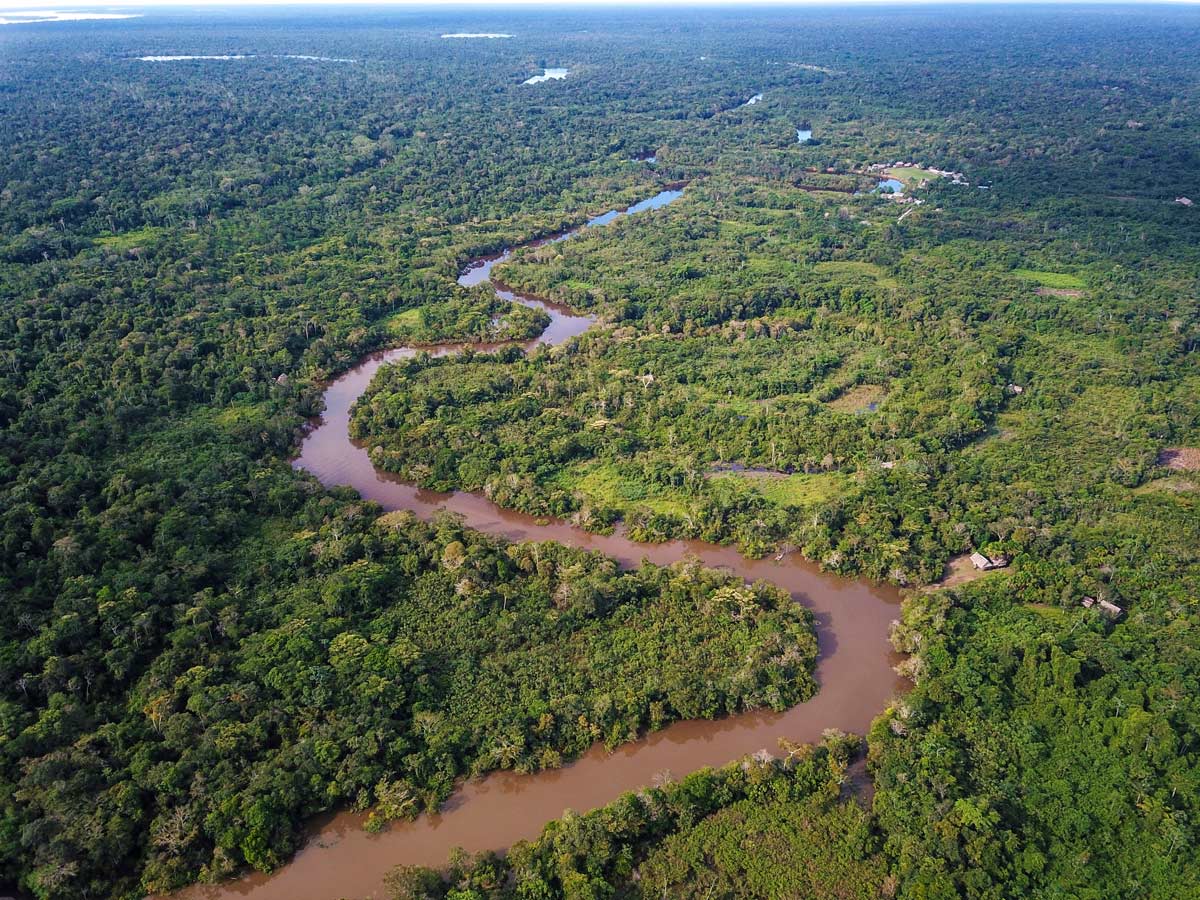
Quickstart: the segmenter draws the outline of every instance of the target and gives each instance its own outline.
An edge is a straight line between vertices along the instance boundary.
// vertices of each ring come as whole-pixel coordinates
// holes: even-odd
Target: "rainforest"
[[[1200,897],[1200,74],[1200,10],[1188,5],[798,7],[794,8],[295,7],[0,13],[0,890],[22,898],[449,898],[1163,898]]]

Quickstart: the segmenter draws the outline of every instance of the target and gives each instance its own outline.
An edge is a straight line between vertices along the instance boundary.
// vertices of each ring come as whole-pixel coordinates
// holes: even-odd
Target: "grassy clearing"
[[[156,241],[165,230],[154,226],[144,226],[142,228],[117,234],[101,236],[94,238],[95,245],[111,250],[124,252],[139,247],[143,247]]]
[[[993,445],[1011,441],[1021,434],[1029,416],[1029,412],[1008,410],[999,414],[992,429],[985,435],[973,443],[963,448],[961,452],[965,454],[984,453],[993,452]]]
[[[591,504],[617,509],[623,518],[629,518],[633,513],[646,511],[683,518],[694,514],[695,510],[685,497],[672,490],[649,484],[621,470],[618,464],[602,461],[588,461],[559,474],[555,480],[562,489],[581,493]],[[719,494],[730,490],[736,495],[757,495],[769,503],[781,507],[809,507],[822,504],[844,492],[847,484],[846,476],[836,473],[778,475],[750,472],[722,472],[711,476],[710,483]]]
[[[797,473],[783,478],[760,481],[754,488],[768,501],[780,506],[810,506],[827,502],[842,493],[845,488],[845,478],[841,474],[833,473],[801,474]]]
[[[893,167],[884,171],[886,175],[901,181],[906,185],[918,185],[924,182],[936,179],[943,176],[928,169],[905,167]]]
[[[764,275],[772,275],[785,276],[794,274],[798,267],[795,262],[775,255],[755,255],[750,257],[747,263],[748,269],[757,276]]]
[[[621,510],[623,515],[638,509],[643,509],[658,513],[682,517],[690,513],[689,505],[668,491],[621,472],[615,464],[606,462],[590,462],[563,473],[559,480],[566,489],[578,491],[594,503]]]
[[[876,279],[881,278],[883,270],[879,265],[864,261],[840,260],[838,261],[829,261],[817,262],[814,267],[817,272],[824,274],[842,274],[861,275]]]
[[[1183,493],[1192,492],[1200,489],[1200,479],[1177,475],[1173,475],[1154,479],[1134,489],[1134,494],[1171,493]]]
[[[597,286],[594,282],[577,279],[569,279],[563,283],[563,289],[569,294],[586,294],[597,290]]]
[[[846,487],[846,477],[838,473],[795,474],[780,476],[775,476],[752,472],[726,472],[714,476],[712,481],[734,486],[737,490],[755,493],[774,505],[786,507],[803,507],[821,504],[841,494]]]
[[[1061,290],[1082,290],[1085,286],[1083,279],[1073,274],[1027,269],[1013,269],[1012,274],[1017,277],[1034,282],[1043,287]]]
[[[817,273],[830,276],[855,277],[868,278],[885,287],[895,287],[897,283],[894,278],[887,276],[884,269],[879,265],[863,261],[844,260],[817,262],[814,267]]]
[[[855,386],[845,391],[835,399],[826,404],[829,408],[839,412],[859,413],[870,411],[873,405],[879,404],[886,397],[886,391],[882,386],[871,384],[864,384]]]
[[[384,326],[391,334],[405,334],[421,325],[421,307],[401,311],[390,316],[384,322]]]
[[[977,569],[971,561],[969,553],[963,553],[950,559],[946,565],[941,578],[937,581],[927,586],[927,590],[934,590],[964,585],[988,576],[994,576],[1009,573],[1012,569],[997,569],[985,570]]]

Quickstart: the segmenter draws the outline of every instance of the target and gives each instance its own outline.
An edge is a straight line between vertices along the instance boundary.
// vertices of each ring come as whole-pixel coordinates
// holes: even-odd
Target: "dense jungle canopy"
[[[511,853],[396,872],[395,897],[628,897],[1182,898],[1200,896],[1200,72],[1200,11],[1187,7],[939,7],[688,11],[154,10],[134,19],[0,25],[0,882],[37,898],[134,897],[287,863],[313,814],[345,807],[373,810],[372,827],[438,807],[465,776],[560,766],[599,741],[614,747],[673,721],[795,705],[816,692],[813,617],[778,588],[692,565],[621,570],[605,556],[559,545],[498,541],[447,515],[429,523],[381,508],[289,465],[326,382],[369,351],[401,342],[516,340],[539,334],[546,316],[454,280],[468,261],[578,224],[682,182],[679,201],[557,243],[519,251],[495,271],[508,285],[597,316],[589,333],[559,347],[418,357],[381,370],[351,421],[379,466],[430,489],[481,491],[501,506],[649,541],[701,537],[757,556],[792,548],[831,571],[903,585],[907,598],[893,637],[913,684],[860,740],[836,734],[786,757],[695,774],[559,821]],[[938,586],[948,564],[975,550],[1011,559],[1008,569]],[[847,791],[847,767],[864,754],[875,790]],[[443,39],[455,31],[512,33],[505,39]],[[885,173],[904,183],[900,197],[874,189]],[[565,79],[522,83],[560,65]]]

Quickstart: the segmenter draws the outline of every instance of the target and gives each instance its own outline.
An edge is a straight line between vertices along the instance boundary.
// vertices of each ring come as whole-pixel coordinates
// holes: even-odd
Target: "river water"
[[[469,527],[510,540],[552,540],[605,553],[628,567],[645,559],[663,566],[690,556],[751,581],[763,578],[785,589],[815,613],[820,653],[816,673],[820,689],[816,697],[783,713],[751,712],[715,721],[683,721],[611,752],[599,745],[565,768],[528,775],[500,772],[464,783],[437,814],[394,825],[379,835],[361,830],[365,814],[342,812],[314,822],[309,840],[289,864],[269,876],[257,873],[221,885],[197,885],[176,895],[176,900],[252,898],[256,900],[331,900],[339,897],[384,898],[384,876],[399,864],[443,866],[452,847],[470,851],[503,850],[516,841],[536,837],[547,822],[567,810],[587,811],[665,776],[680,777],[705,766],[718,766],[762,749],[775,752],[781,737],[800,742],[818,741],[826,728],[862,733],[905,684],[891,668],[899,659],[888,642],[889,623],[898,616],[899,594],[892,587],[830,576],[793,554],[777,559],[748,560],[732,548],[692,540],[650,545],[634,542],[621,532],[597,536],[563,522],[540,520],[498,507],[480,495],[463,492],[444,494],[421,489],[373,468],[366,450],[347,435],[351,409],[382,364],[414,355],[415,348],[400,348],[371,355],[328,386],[324,413],[305,438],[294,465],[312,472],[327,486],[348,485],[390,510],[406,509],[426,519],[444,508],[463,515]],[[509,289],[492,281],[500,297],[546,310],[552,322],[529,346],[560,343],[589,329],[594,319]],[[621,216],[666,205],[682,193],[674,188],[625,210],[596,217],[583,227],[599,227]],[[467,287],[490,279],[492,266],[510,257],[509,251],[468,265],[458,280]],[[462,345],[448,344],[430,349],[438,356],[459,351]],[[575,231],[540,241],[566,240]]]

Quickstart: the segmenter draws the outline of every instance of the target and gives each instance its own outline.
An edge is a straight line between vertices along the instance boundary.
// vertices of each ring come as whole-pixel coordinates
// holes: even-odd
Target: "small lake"
[[[855,196],[859,196],[867,194],[879,194],[900,195],[904,193],[905,187],[904,183],[898,179],[890,177],[878,178],[876,186],[868,191],[862,190],[853,191]]]
[[[566,78],[569,73],[569,69],[565,68],[545,68],[542,75],[533,76],[524,81],[523,84],[535,84],[551,80],[558,80]]]
[[[796,128],[797,138],[797,142],[801,144],[809,143],[812,139],[812,129],[806,129]]]

